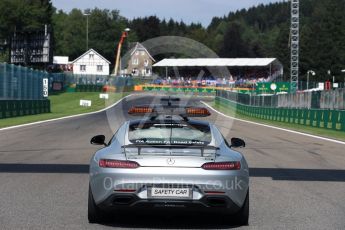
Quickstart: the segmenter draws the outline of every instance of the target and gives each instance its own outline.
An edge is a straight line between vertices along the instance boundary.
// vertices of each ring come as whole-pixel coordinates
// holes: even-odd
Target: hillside
[[[115,49],[122,30],[128,26],[132,29],[128,41],[131,42],[138,41],[142,42],[153,37],[171,35],[187,37],[203,43],[212,49],[221,57],[276,57],[283,63],[285,70],[285,78],[289,78],[290,53],[289,48],[290,2],[278,2],[233,12],[223,17],[215,17],[206,29],[199,23],[186,24],[182,21],[178,22],[171,19],[160,19],[154,16],[130,20],[126,18],[117,10],[93,9],[89,10],[89,46],[97,50],[109,60],[114,60]],[[317,73],[316,80],[322,80],[329,78],[326,71],[331,70],[332,74],[336,76],[337,80],[343,81],[344,77],[340,70],[345,69],[345,0],[302,0],[301,5],[301,38],[300,67],[302,80],[310,68]],[[68,13],[54,9],[50,0],[31,0],[32,5],[24,4],[26,0],[1,0],[0,6],[0,28],[0,60],[6,60],[6,48],[1,43],[8,38],[14,30],[32,30],[36,28],[41,28],[44,23],[51,24],[54,32],[54,55],[67,55],[72,60],[85,51],[86,23],[86,17],[81,10],[75,9]],[[128,47],[126,42],[124,49]]]

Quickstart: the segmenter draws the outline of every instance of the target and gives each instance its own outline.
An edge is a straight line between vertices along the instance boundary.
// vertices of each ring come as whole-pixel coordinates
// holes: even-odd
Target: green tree
[[[323,80],[330,77],[326,74],[329,69],[334,74],[340,76],[340,70],[344,69],[345,55],[345,30],[344,32],[345,24],[345,2],[340,0],[333,0],[325,1],[317,0],[315,3],[314,9],[310,26],[310,32],[309,36],[304,37],[304,42],[309,44],[310,48],[309,52],[305,52],[307,56],[306,60],[313,60],[306,64],[315,69],[319,76],[323,76]]]
[[[128,21],[124,17],[120,16],[119,11],[113,10],[113,11],[97,9],[97,8],[89,11],[89,38],[88,47],[94,49],[110,61],[113,62],[116,51],[117,45],[121,36],[122,31],[127,27]],[[86,51],[86,34],[87,18],[80,9],[74,9],[68,14],[62,11],[56,12],[53,17],[53,21],[55,32],[55,54],[69,56],[71,60],[72,60],[78,57]],[[129,38],[137,39],[135,33],[131,32]],[[124,52],[128,45],[125,42],[124,47]]]
[[[26,32],[38,30],[43,30],[45,24],[50,25],[51,23],[51,17],[54,11],[52,4],[50,0],[1,0],[0,3],[0,61],[8,61],[8,46],[11,37],[15,31]]]
[[[51,24],[51,17],[54,11],[52,4],[50,0],[0,0],[0,37],[4,38],[8,38],[12,35],[14,31],[31,31],[39,29],[43,29],[45,24]]]
[[[142,19],[141,18],[135,19],[130,23],[130,28],[134,30],[136,33],[138,37],[139,41],[144,41],[149,39],[152,38],[160,36],[160,19],[155,16],[149,16],[151,17],[146,17]]]
[[[230,23],[225,31],[223,43],[221,49],[218,53],[223,57],[236,58],[243,57],[247,57],[248,55],[248,51],[247,47],[248,47],[244,40],[242,39],[243,29],[242,24],[237,21]]]
[[[86,16],[84,16],[81,10],[77,9],[73,9],[68,15],[61,11],[54,15],[53,20],[55,39],[54,38],[55,44],[55,55],[65,55],[70,57],[70,61],[76,58],[86,51]]]
[[[284,23],[286,24],[282,24],[279,32],[277,37],[272,46],[273,52],[273,57],[276,57],[283,64],[284,68],[284,76],[286,80],[288,80],[290,76],[290,53],[289,38],[290,30],[289,23]]]

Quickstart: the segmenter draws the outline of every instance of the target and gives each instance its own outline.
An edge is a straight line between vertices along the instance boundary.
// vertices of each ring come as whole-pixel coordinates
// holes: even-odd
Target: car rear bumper
[[[139,198],[138,204],[142,202],[151,203],[149,188],[153,186],[161,185],[166,186],[190,186],[192,195],[187,203],[200,203],[204,206],[205,202],[201,201],[207,196],[212,196],[206,192],[219,192],[238,206],[242,206],[245,199],[249,184],[248,172],[244,170],[228,171],[219,171],[215,172],[210,170],[204,170],[200,168],[168,168],[162,167],[160,168],[144,167],[132,170],[128,169],[98,169],[99,171],[94,170],[90,177],[90,183],[96,204],[98,205],[119,194],[118,190],[127,189],[134,189],[133,194]]]
[[[214,212],[220,213],[223,212],[229,214],[233,214],[239,211],[241,207],[235,204],[229,197],[220,195],[208,195],[199,200],[168,199],[143,199],[139,198],[136,194],[113,194],[105,200],[98,205],[98,206],[104,210],[120,210],[124,211],[129,210],[145,210],[150,209],[150,211],[158,210],[186,210],[191,211]]]

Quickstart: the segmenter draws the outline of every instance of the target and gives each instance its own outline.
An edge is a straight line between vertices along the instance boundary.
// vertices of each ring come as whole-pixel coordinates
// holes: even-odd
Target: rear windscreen
[[[131,142],[135,144],[166,145],[208,145],[211,141],[211,133],[209,125],[198,124],[184,123],[159,123],[149,122],[147,123],[138,123],[130,124],[129,128],[128,137]]]

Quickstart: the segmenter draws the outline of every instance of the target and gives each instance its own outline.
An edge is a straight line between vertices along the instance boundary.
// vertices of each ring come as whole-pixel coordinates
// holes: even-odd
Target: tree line
[[[216,52],[219,56],[232,58],[241,57],[276,57],[282,62],[287,80],[289,76],[290,56],[289,40],[290,32],[290,2],[271,3],[237,11],[222,17],[214,17],[208,26],[204,27],[199,23],[186,24],[182,21],[176,21],[172,19],[161,19],[155,16],[137,18],[130,20],[120,14],[118,10],[99,9],[97,8],[84,11],[77,9],[67,12],[55,9],[50,0],[0,0],[0,47],[3,51],[8,39],[14,31],[29,31],[43,28],[44,24],[50,24],[54,35],[54,55],[69,56],[71,61],[86,51],[86,22],[88,16],[89,28],[89,47],[94,48],[113,63],[117,44],[122,31],[127,27],[131,28],[130,36],[124,46],[124,53],[129,47],[130,42],[142,42],[148,39],[160,36],[183,36],[193,39],[206,45]],[[340,72],[345,68],[345,0],[302,0],[301,4],[300,55],[300,73],[303,80],[308,70],[314,70],[317,74],[314,80],[324,80],[331,77],[326,73],[331,70],[331,75],[335,75],[337,79],[342,81],[345,74]],[[0,60],[6,59],[6,52],[1,52]]]

